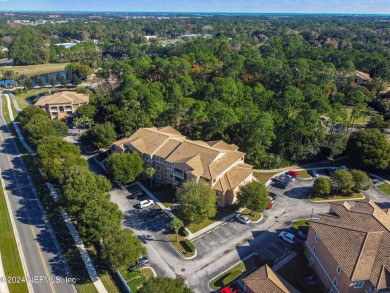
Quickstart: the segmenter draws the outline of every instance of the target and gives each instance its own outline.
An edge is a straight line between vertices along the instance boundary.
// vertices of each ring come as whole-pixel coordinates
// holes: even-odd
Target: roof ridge
[[[370,240],[369,237],[372,234],[382,234],[385,232],[383,231],[374,231],[372,232],[367,232],[365,236],[364,237],[363,245],[362,245],[358,254],[358,256],[357,260],[354,265],[354,267],[351,274],[351,280],[353,280],[357,268],[359,264],[362,257],[362,253],[368,242]],[[374,261],[372,265],[373,267],[375,261]],[[379,247],[379,245],[377,248],[378,251]],[[375,254],[375,258],[376,260],[376,256]],[[371,270],[369,271],[372,271],[372,267]]]

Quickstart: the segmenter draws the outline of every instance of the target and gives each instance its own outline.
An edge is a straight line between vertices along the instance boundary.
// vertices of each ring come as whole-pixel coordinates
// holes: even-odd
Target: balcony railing
[[[184,177],[183,172],[180,172],[175,170],[174,172],[174,176],[177,177],[184,179]]]
[[[49,110],[53,113],[58,113],[58,109],[54,108],[52,108]]]

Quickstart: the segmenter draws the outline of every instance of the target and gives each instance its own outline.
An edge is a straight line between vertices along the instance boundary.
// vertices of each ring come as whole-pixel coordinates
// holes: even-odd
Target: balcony
[[[58,113],[58,109],[56,108],[50,108],[50,112],[53,113]]]
[[[174,176],[179,178],[184,179],[184,175],[183,172],[176,169],[174,171]]]

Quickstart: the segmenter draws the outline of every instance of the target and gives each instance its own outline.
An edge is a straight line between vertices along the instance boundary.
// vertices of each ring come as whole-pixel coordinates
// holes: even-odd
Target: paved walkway
[[[61,214],[75,242],[81,256],[87,269],[89,275],[94,285],[99,293],[109,293],[106,289],[100,279],[85,247],[76,229],[67,213],[61,209]],[[35,155],[35,153],[29,146],[25,140],[18,126],[14,120],[14,118],[9,97],[9,95],[5,94],[7,101],[8,106],[8,110],[10,114],[10,118],[14,126],[17,133],[19,139],[23,145],[31,155]],[[58,195],[52,184],[46,183],[54,200],[58,202]],[[18,107],[16,107],[17,103],[15,97],[13,100],[16,109],[21,109]]]
[[[3,278],[6,278],[2,263],[1,255],[1,251],[0,254],[0,292],[3,293],[8,293],[10,292],[8,287],[7,282],[3,281]]]

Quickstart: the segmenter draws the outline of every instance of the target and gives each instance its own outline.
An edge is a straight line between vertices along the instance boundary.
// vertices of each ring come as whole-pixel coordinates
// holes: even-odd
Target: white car
[[[154,201],[149,199],[150,200],[145,200],[141,201],[138,205],[140,209],[141,209],[154,205]]]
[[[280,238],[285,241],[291,244],[293,244],[295,241],[295,236],[292,234],[285,231],[282,231],[279,235]]]
[[[246,216],[241,214],[237,214],[235,218],[236,218],[236,220],[242,223],[246,224],[250,223],[250,219]]]

